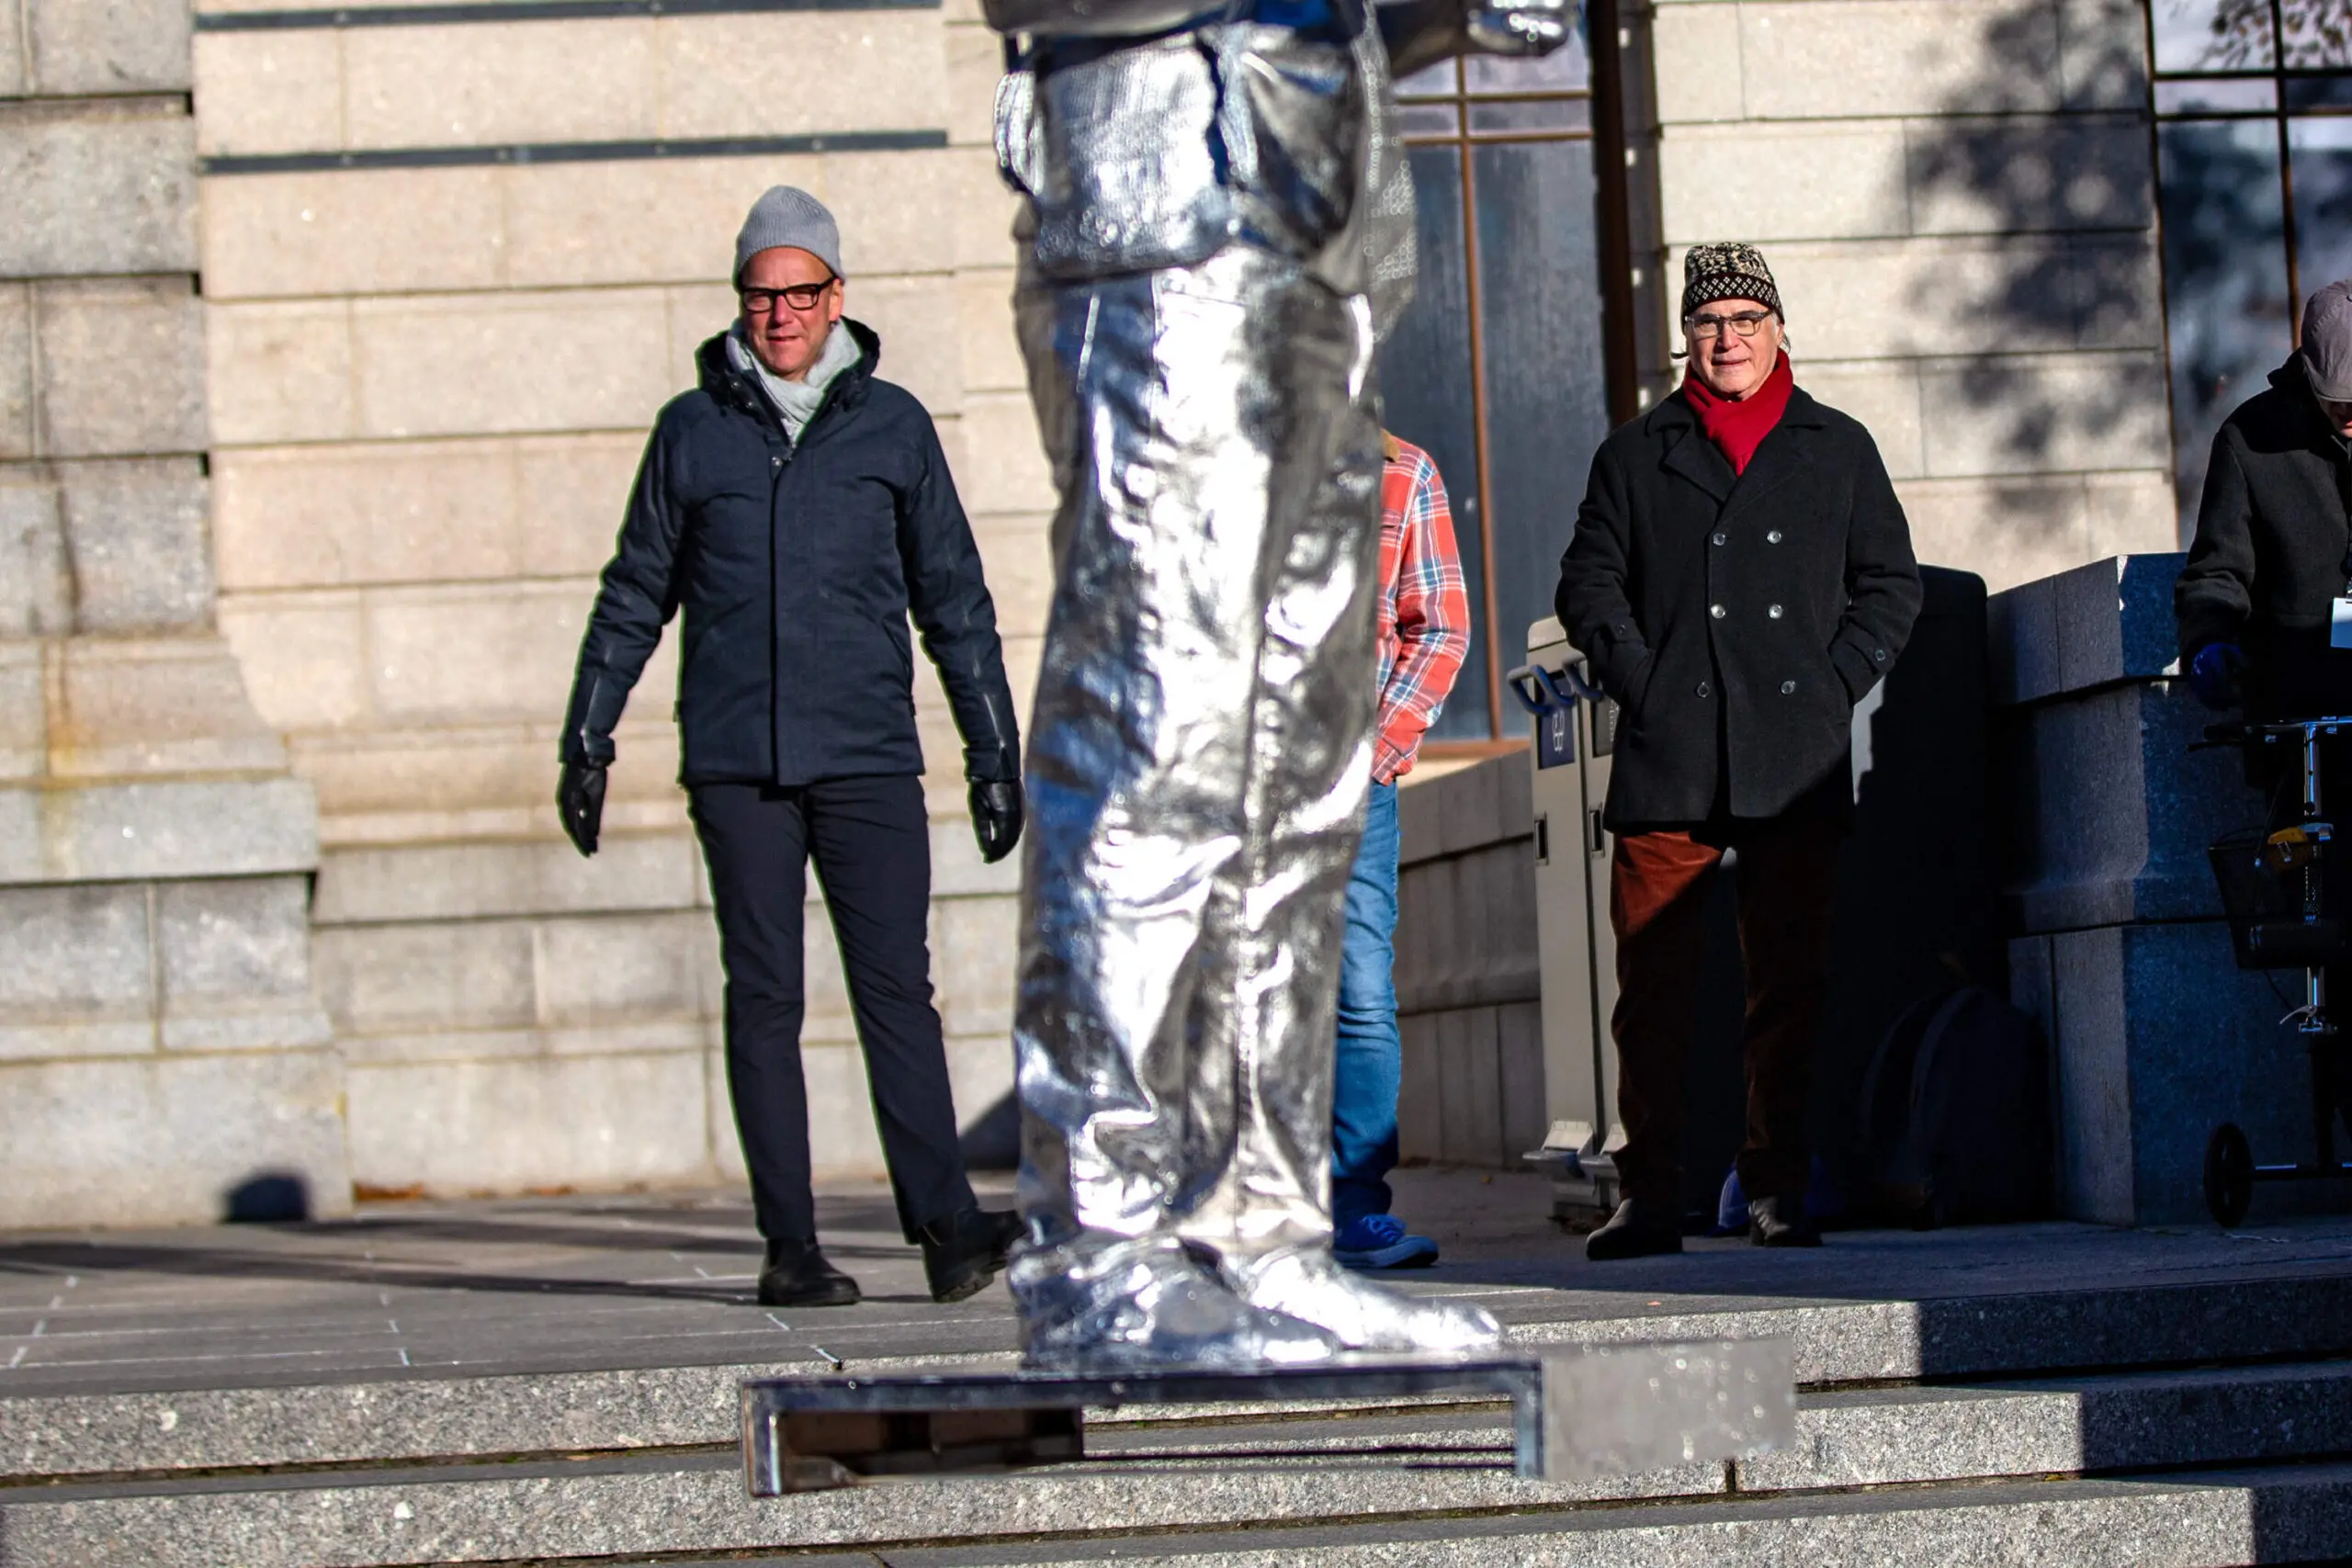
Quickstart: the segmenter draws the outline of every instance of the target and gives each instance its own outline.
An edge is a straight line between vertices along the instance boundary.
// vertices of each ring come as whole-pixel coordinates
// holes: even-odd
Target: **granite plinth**
[[[2059,1211],[2070,1218],[2124,1225],[2205,1222],[2201,1166],[2209,1135],[2222,1122],[2243,1128],[2261,1162],[2298,1162],[2313,1157],[2307,1042],[2279,1020],[2301,998],[2301,975],[2270,976],[2236,969],[2226,923],[2211,919],[2157,924],[2114,925],[2018,939],[2009,949],[2013,999],[2039,1020],[2053,1047],[2055,1114],[2061,1132],[2055,1189]],[[2341,1182],[2293,1187],[2264,1185],[2255,1199],[2257,1215],[2342,1209],[2352,1190]]]
[[[2170,593],[2185,556],[2159,554],[2113,558],[1994,595],[1986,603],[1996,786],[2007,828],[2002,880],[2015,933],[2034,933],[2145,920],[2214,918],[2222,912],[2203,851],[2219,834],[2260,818],[2261,802],[2246,785],[2239,758],[2228,750],[2194,750],[2212,716],[2177,680]]]
[[[2177,660],[2177,637],[2172,599],[2173,586],[2187,556],[2177,552],[2111,557],[2027,583],[1989,597],[1986,607],[1990,663],[1990,699],[1995,706],[2013,706],[2127,680],[2161,678],[2170,674]]]
[[[2265,807],[2236,750],[2199,745],[2213,716],[2178,679],[2171,598],[2182,555],[2117,557],[2011,590],[1989,601],[1996,789],[2007,822],[2002,884],[2011,919],[2011,999],[2038,1019],[2052,1047],[2055,1206],[2065,1217],[2112,1224],[2165,1224],[2202,1220],[2201,1168],[2208,1135],[2223,1121],[2244,1127],[2262,1161],[2308,1159],[2312,1138],[2305,1044],[2278,1020],[2294,1005],[2266,976],[2237,969],[2206,848],[2226,832],[2264,823]],[[2271,1213],[2342,1202],[2339,1182],[2311,1190],[2267,1188],[2258,1201]]]
[[[2222,908],[2204,851],[2222,833],[2263,821],[2262,797],[2246,784],[2239,754],[2231,749],[2197,749],[2212,716],[2178,681],[2132,680],[2053,698],[1999,716],[1994,766],[2012,830],[2003,887],[2014,932],[2034,933],[2144,921],[2219,918]]]

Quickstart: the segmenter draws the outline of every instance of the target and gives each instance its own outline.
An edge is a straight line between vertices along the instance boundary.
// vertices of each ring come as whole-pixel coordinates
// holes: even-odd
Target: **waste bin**
[[[1536,897],[1547,1133],[1543,1147],[1527,1155],[1553,1175],[1552,1215],[1557,1221],[1589,1220],[1613,1208],[1619,1195],[1612,1154],[1624,1141],[1616,1121],[1617,1064],[1606,1027],[1615,998],[1613,933],[1609,918],[1609,846],[1602,818],[1618,719],[1617,705],[1594,692],[1588,669],[1555,618],[1545,618],[1529,627],[1526,663],[1510,673],[1510,687],[1531,719]]]

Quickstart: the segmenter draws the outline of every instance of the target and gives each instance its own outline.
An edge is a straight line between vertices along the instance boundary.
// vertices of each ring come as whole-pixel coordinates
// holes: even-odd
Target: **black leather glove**
[[[1019,841],[1024,820],[1023,793],[1020,781],[1016,780],[971,780],[967,791],[975,835],[984,862],[993,864],[1009,855]]]
[[[604,764],[565,762],[562,769],[556,798],[564,831],[583,857],[593,857],[596,852],[606,785],[606,770]]]

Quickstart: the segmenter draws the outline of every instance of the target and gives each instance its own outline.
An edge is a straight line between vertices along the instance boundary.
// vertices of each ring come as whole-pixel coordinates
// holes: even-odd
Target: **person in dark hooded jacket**
[[[583,639],[561,740],[560,818],[582,855],[594,854],[614,733],[630,690],[673,615],[683,616],[678,701],[683,782],[705,854],[721,942],[729,1083],[766,1250],[758,1295],[766,1305],[848,1304],[860,1292],[818,1248],[802,1063],[804,868],[814,860],[839,943],[902,1230],[922,1247],[933,1295],[946,1302],[977,1292],[1004,1266],[1016,1216],[979,1211],[963,1165],[927,952],[930,846],[913,697],[910,614],[938,671],[963,740],[975,831],[987,862],[1010,854],[1023,829],[1018,733],[982,565],[930,416],[913,396],[874,375],[881,346],[871,329],[846,318],[836,223],[813,196],[778,186],[756,202],[737,241],[738,323],[697,351],[699,383],[660,413]]]
[[[2352,497],[2352,279],[2319,288],[2304,307],[2299,348],[2269,378],[2269,386],[2233,412],[2214,439],[2201,496],[2196,535],[2174,592],[2182,668],[2197,695],[2217,709],[2241,704],[2251,719],[2268,720],[2341,715],[2352,710],[2352,649],[2331,646],[2333,606],[2352,581],[2352,525],[2347,525],[2347,497]]]

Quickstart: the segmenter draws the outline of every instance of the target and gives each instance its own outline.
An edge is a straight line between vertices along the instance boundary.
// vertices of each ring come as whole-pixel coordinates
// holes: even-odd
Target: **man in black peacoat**
[[[1922,598],[1905,516],[1868,431],[1796,388],[1783,354],[1778,290],[1754,249],[1726,244],[1690,252],[1683,310],[1692,365],[1683,388],[1611,435],[1597,453],[1555,600],[1561,623],[1622,713],[1605,820],[1616,837],[1611,874],[1620,996],[1611,1021],[1621,1062],[1620,1113],[1627,1140],[1616,1161],[1626,1201],[1587,1248],[1597,1258],[1679,1249],[1683,1081],[1706,886],[1726,849],[1736,849],[1743,958],[1747,973],[1747,1135],[1738,1164],[1757,1242],[1809,1246],[1819,1239],[1803,1213],[1808,1162],[1804,1121],[1816,1029],[1826,993],[1830,904],[1838,844],[1850,818],[1849,734],[1852,710],[1900,655]]]

